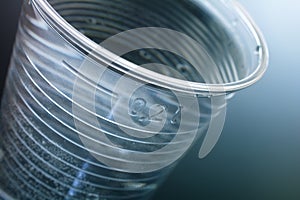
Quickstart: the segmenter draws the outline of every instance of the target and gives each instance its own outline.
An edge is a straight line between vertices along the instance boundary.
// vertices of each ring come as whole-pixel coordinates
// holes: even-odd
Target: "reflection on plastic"
[[[132,173],[136,172],[141,173],[156,171],[169,165],[177,160],[183,155],[193,142],[198,131],[199,125],[199,121],[201,113],[198,100],[196,93],[184,93],[173,90],[169,90],[169,95],[160,95],[160,99],[164,99],[165,104],[161,105],[151,101],[156,97],[160,89],[155,86],[150,86],[140,80],[130,77],[127,72],[121,76],[113,83],[108,77],[109,82],[100,81],[106,78],[105,70],[110,71],[109,65],[117,63],[122,56],[132,51],[151,48],[169,51],[179,56],[185,57],[188,62],[192,64],[202,78],[209,83],[216,82],[215,78],[222,77],[217,74],[218,70],[213,61],[210,62],[210,68],[199,66],[201,62],[183,54],[186,50],[182,46],[168,43],[157,38],[168,38],[173,41],[179,41],[194,45],[193,49],[197,49],[197,52],[205,52],[202,46],[188,36],[173,30],[161,28],[148,27],[129,30],[110,37],[100,44],[100,48],[105,47],[116,54],[111,54],[111,62],[104,65],[89,61],[92,59],[88,57],[82,64],[79,70],[79,74],[98,84],[115,95],[103,95],[100,100],[110,102],[110,113],[106,116],[101,116],[101,120],[97,120],[96,101],[96,86],[88,83],[80,77],[77,78],[74,86],[73,97],[73,113],[76,117],[74,118],[76,127],[78,131],[85,134],[80,134],[80,138],[83,143],[95,158],[113,168],[122,171]],[[211,125],[215,127],[209,129],[204,141],[200,156],[202,157],[210,151],[216,143],[222,130],[225,119],[226,107],[226,100],[225,95],[220,95],[216,97],[211,94]],[[144,141],[138,139],[161,135],[172,134],[173,138],[161,148],[150,152],[146,152],[142,149],[139,151],[133,151],[122,145],[115,144],[107,138],[106,134],[110,134],[114,137],[120,137],[123,133],[134,138],[124,136],[122,143],[130,142],[139,143],[144,143],[145,146],[149,145]],[[148,111],[148,116],[141,115],[135,121],[129,113],[133,112],[136,115],[143,110],[147,103],[151,105]],[[103,130],[100,121],[105,120],[115,124],[117,128],[110,127],[110,130]],[[174,132],[166,131],[165,127],[172,126],[179,115],[181,119],[177,121],[179,128]],[[174,113],[169,113],[170,102],[177,100],[177,108]],[[153,120],[153,113],[156,107],[161,118],[160,120]],[[139,96],[135,97],[135,92],[144,87],[149,87],[151,89],[146,89]],[[134,110],[130,111],[130,101],[134,100]],[[129,45],[121,45],[126,41],[135,41],[139,42],[134,42]],[[139,70],[140,67],[134,66],[132,70]],[[209,58],[208,53],[200,54],[205,55]],[[149,123],[144,125],[146,119]],[[210,79],[214,73],[213,80]],[[180,77],[184,80],[184,75]],[[151,145],[157,145],[155,142]],[[138,36],[140,40],[136,40]],[[213,119],[217,116],[217,120]]]

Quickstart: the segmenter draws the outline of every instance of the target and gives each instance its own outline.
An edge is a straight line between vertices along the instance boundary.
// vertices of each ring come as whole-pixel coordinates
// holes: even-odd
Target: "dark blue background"
[[[261,1],[257,0],[240,0],[251,14],[265,35],[270,49],[270,66],[263,79],[253,86],[237,93],[235,97],[229,102],[225,128],[217,145],[209,156],[202,160],[197,159],[198,145],[194,148],[180,163],[157,193],[154,200],[180,200],[184,199],[191,200],[294,200],[300,200],[300,77],[300,2],[296,0]],[[0,40],[1,44],[0,61],[0,76],[1,88],[4,81],[5,72],[8,65],[18,18],[21,0],[6,0],[1,2],[0,13]]]

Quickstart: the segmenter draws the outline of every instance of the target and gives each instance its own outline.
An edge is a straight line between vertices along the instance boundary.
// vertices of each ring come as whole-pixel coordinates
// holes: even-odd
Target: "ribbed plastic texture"
[[[47,21],[36,6],[36,2],[25,1],[20,19],[19,27],[6,84],[5,93],[2,100],[1,115],[0,156],[0,196],[5,199],[56,200],[80,199],[95,200],[147,199],[171,170],[178,159],[188,150],[192,143],[204,133],[211,117],[210,99],[195,95],[191,103],[196,103],[200,113],[194,113],[196,107],[184,107],[176,95],[169,89],[128,77],[142,86],[132,93],[128,101],[117,106],[125,110],[118,120],[111,102],[122,98],[122,91],[116,90],[115,85],[124,75],[124,70],[104,66],[105,61],[94,59],[86,51],[71,41]],[[211,83],[231,83],[242,79],[255,70],[244,65],[246,54],[239,50],[238,40],[231,38],[229,28],[200,7],[195,6],[195,1],[182,1],[106,0],[50,0],[50,4],[67,22],[96,43],[100,43],[110,36],[130,29],[142,27],[160,27],[172,29],[186,34],[200,43],[209,55],[209,59],[201,61],[204,66],[216,65],[222,79]],[[205,82],[197,70],[183,58],[162,50],[143,49],[123,55],[124,58],[136,64],[170,77],[197,82]],[[98,83],[80,72],[80,68],[85,62],[94,63],[96,67],[106,69]],[[84,98],[85,87],[73,87],[79,79],[94,89],[94,99]],[[141,129],[152,123],[164,124],[158,132]],[[96,127],[90,122],[89,115],[82,117],[80,113],[92,113],[102,127]],[[188,54],[196,57],[201,55],[187,44],[182,43]],[[82,91],[79,101],[74,100],[74,90]],[[188,119],[180,124],[182,110],[187,113]],[[95,102],[94,112],[83,105]],[[121,124],[128,119],[137,125],[138,129],[128,123]],[[168,151],[158,152],[169,145],[174,146]],[[85,131],[77,128],[78,122],[83,127],[90,127]],[[157,67],[152,68],[146,63],[158,63]],[[233,21],[232,28],[239,25],[237,21]],[[109,143],[96,139],[105,137]],[[181,125],[188,128],[180,132]],[[145,136],[137,137],[136,132]],[[142,159],[150,155],[152,159]],[[254,52],[257,46],[250,47]],[[256,61],[251,60],[249,66]],[[133,134],[126,134],[129,130]],[[99,137],[98,132],[104,135]],[[165,69],[162,65],[170,67]],[[180,93],[184,99],[185,94]],[[78,112],[75,116],[74,109]]]

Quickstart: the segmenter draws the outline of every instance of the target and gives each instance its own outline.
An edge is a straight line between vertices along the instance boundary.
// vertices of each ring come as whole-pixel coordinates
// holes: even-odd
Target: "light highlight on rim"
[[[260,47],[258,54],[258,61],[255,65],[255,69],[252,73],[238,81],[222,84],[214,84],[191,82],[181,80],[165,76],[160,76],[155,72],[139,67],[133,63],[122,58],[118,59],[118,66],[111,65],[121,71],[129,71],[128,75],[132,76],[136,78],[145,80],[150,83],[154,83],[159,86],[168,88],[172,90],[197,94],[205,94],[210,93],[210,95],[226,92],[233,92],[249,86],[253,84],[261,78],[266,70],[268,65],[268,52],[266,44],[260,31],[253,21],[242,7],[237,1],[231,0],[226,2],[220,1],[219,3],[231,8],[243,22],[251,35],[256,40],[256,45]],[[45,0],[32,0],[32,2],[40,13],[51,26],[56,28],[59,33],[66,35],[65,38],[86,52],[91,52],[95,58],[102,60],[110,60],[116,56],[113,53],[104,48],[99,48],[98,44],[82,34],[72,26],[56,12],[54,8]],[[119,68],[121,65],[124,69]]]

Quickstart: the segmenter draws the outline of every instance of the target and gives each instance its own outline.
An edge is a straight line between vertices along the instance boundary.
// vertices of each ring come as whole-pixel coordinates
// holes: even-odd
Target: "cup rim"
[[[239,2],[235,1],[230,1],[234,9],[241,18],[251,33],[260,49],[258,53],[258,61],[255,70],[247,76],[237,81],[221,84],[215,84],[195,82],[178,79],[174,78],[140,67],[136,64],[116,55],[112,52],[102,47],[83,34],[64,19],[50,4],[47,0],[30,0],[39,13],[49,24],[53,28],[67,40],[80,49],[90,53],[91,57],[101,60],[110,61],[113,57],[114,63],[117,56],[118,58],[116,62],[118,64],[110,66],[125,73],[128,75],[159,86],[180,92],[201,95],[210,96],[234,92],[245,88],[252,85],[262,78],[267,69],[269,60],[269,54],[266,42],[260,30],[250,16],[245,10]]]

